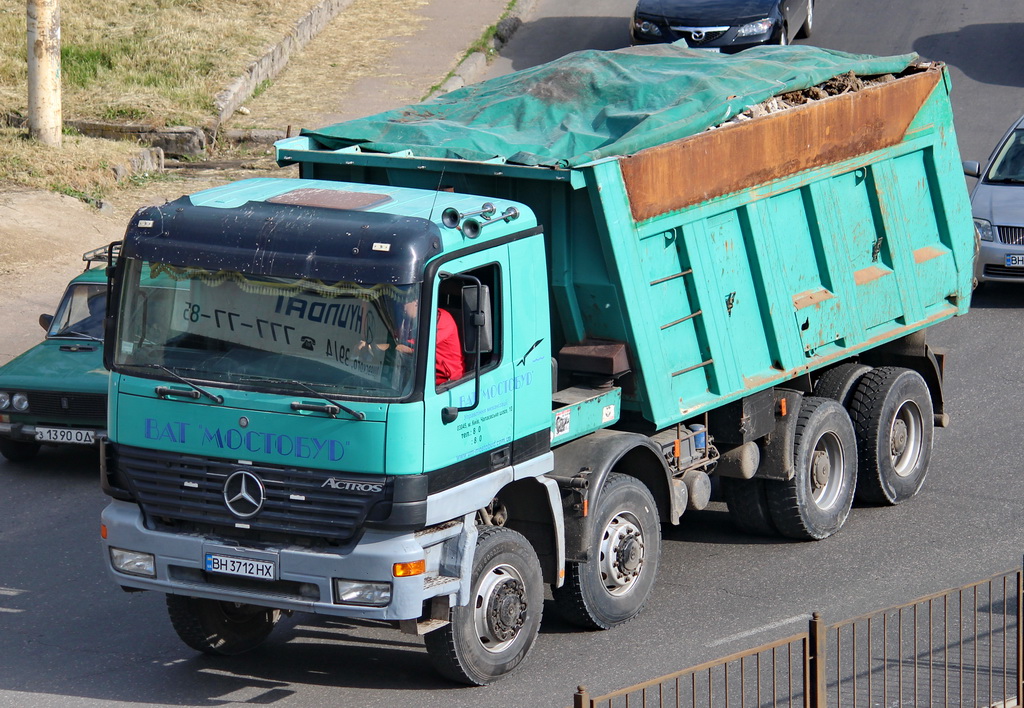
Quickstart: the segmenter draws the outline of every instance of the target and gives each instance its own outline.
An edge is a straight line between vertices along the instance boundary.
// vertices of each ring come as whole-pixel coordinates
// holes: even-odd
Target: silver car
[[[1024,115],[1008,129],[992,153],[983,171],[978,161],[963,161],[965,175],[980,178],[971,194],[972,211],[980,239],[980,247],[975,266],[975,275],[979,284],[990,281],[1011,282],[1024,282]]]

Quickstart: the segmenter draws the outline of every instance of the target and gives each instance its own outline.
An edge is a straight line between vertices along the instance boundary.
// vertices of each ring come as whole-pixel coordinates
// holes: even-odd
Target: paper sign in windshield
[[[182,328],[188,332],[264,351],[325,362],[365,380],[381,382],[385,351],[372,345],[375,341],[387,341],[385,326],[373,305],[363,299],[352,297],[329,298],[303,293],[301,297],[296,296],[243,292],[227,284],[211,286],[193,281],[191,291],[177,291],[176,305]]]

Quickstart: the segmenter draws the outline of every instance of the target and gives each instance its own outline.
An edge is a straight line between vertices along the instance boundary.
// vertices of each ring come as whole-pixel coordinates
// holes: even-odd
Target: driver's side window
[[[473,337],[467,337],[466,329],[471,326],[467,313],[463,311],[463,287],[473,283],[473,277],[489,290],[491,315],[490,320],[493,324],[493,342],[489,350],[480,354],[480,370],[485,371],[496,365],[500,357],[500,314],[501,310],[499,270],[497,263],[462,272],[442,281],[438,288],[437,329],[435,372],[435,383],[439,390],[448,388],[458,382],[472,376],[476,363],[476,352],[466,352],[467,341],[471,341]]]

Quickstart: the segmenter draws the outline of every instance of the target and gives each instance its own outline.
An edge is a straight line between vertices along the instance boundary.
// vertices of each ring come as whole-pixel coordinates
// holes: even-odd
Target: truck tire
[[[513,671],[526,657],[533,645],[539,631],[543,607],[543,583],[540,565],[534,550],[523,536],[508,528],[488,526],[480,528],[473,560],[472,583],[473,596],[468,605],[451,608],[449,625],[425,635],[424,640],[430,658],[438,673],[454,681],[470,685],[487,685]]]
[[[588,629],[608,629],[631,620],[644,608],[654,583],[660,558],[661,542],[660,524],[656,504],[649,490],[635,478],[621,473],[609,473],[593,510],[592,536],[588,543],[590,560],[567,564],[565,584],[552,592],[556,607],[564,618],[572,623]]]
[[[236,655],[250,650],[260,645],[269,635],[280,617],[280,611],[259,606],[174,595],[166,595],[166,602],[171,624],[181,640],[192,649],[211,655]]]
[[[923,485],[929,466],[933,437],[933,409],[929,390],[923,378],[916,371],[897,367],[881,367],[864,376],[858,385],[851,400],[850,411],[858,441],[859,464],[857,490],[857,500],[871,503],[895,505],[915,496]]]
[[[32,441],[20,441],[4,438],[0,438],[0,454],[9,461],[18,463],[27,461],[33,458],[38,452],[40,448],[40,444]]]
[[[772,520],[765,490],[765,484],[778,483],[760,479],[741,479],[726,477],[720,477],[719,482],[723,500],[727,505],[730,518],[739,529],[752,535],[773,536],[778,534],[778,530]]]
[[[856,486],[857,468],[857,446],[853,425],[845,408],[832,399],[806,397],[803,401],[798,417],[794,437],[794,478],[765,488],[773,523],[783,535],[804,540],[820,540],[837,532],[845,522],[851,508]]]
[[[865,374],[872,370],[868,365],[852,362],[846,362],[826,371],[815,382],[813,395],[817,397],[828,398],[838,401],[842,405],[847,408],[859,381]]]

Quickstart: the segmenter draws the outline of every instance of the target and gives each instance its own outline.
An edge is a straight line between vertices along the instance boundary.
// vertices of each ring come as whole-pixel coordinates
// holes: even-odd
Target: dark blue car
[[[789,44],[793,38],[808,38],[813,30],[814,0],[639,0],[630,27],[632,45],[684,41],[690,47],[725,52],[734,52],[762,44]]]

